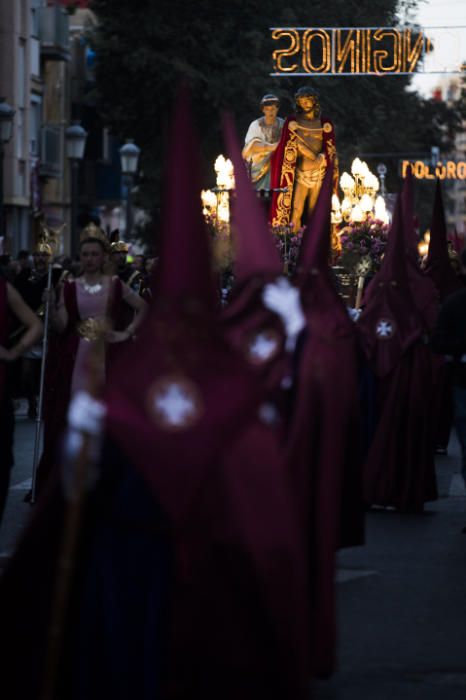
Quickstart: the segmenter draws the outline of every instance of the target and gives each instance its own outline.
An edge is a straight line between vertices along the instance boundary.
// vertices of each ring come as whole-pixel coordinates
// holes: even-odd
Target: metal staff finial
[[[36,495],[37,475],[37,470],[39,459],[39,453],[43,421],[43,405],[45,382],[45,373],[48,348],[48,333],[50,310],[50,300],[52,288],[52,261],[50,258],[48,269],[44,318],[44,331],[42,343],[42,351],[39,394],[38,409],[36,420],[36,427],[33,458],[31,493],[31,505],[35,502]],[[58,250],[60,237],[66,225],[65,223],[57,229],[51,229],[42,221],[41,228],[41,232],[38,242],[38,249],[47,252],[51,255]]]

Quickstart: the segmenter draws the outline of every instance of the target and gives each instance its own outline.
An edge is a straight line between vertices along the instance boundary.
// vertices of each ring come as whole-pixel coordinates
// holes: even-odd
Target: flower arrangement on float
[[[341,248],[340,263],[346,270],[359,272],[360,267],[366,268],[368,274],[378,270],[388,241],[389,224],[384,222],[369,215],[364,221],[360,222],[351,221],[341,228],[338,234]]]
[[[295,231],[293,224],[278,226],[270,226],[270,231],[273,237],[277,249],[283,261],[284,269],[285,274],[292,275],[296,268],[300,248],[305,230],[305,227],[301,227],[299,230]]]

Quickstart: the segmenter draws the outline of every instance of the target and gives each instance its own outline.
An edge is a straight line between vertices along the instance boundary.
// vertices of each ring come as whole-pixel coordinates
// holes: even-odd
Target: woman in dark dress
[[[66,280],[60,292],[58,305],[53,295],[51,309],[52,339],[46,377],[44,449],[37,472],[37,486],[40,493],[55,464],[59,441],[65,428],[68,405],[71,397],[86,386],[86,357],[90,341],[100,337],[105,338],[105,354],[101,359],[101,379],[105,380],[106,366],[115,354],[115,350],[120,344],[130,340],[136,331],[146,307],[144,300],[117,277],[105,274],[104,269],[107,260],[108,242],[104,233],[91,223],[81,234],[80,255],[82,274],[72,280]],[[126,329],[119,331],[113,330],[115,321],[123,305],[133,311],[133,319]]]
[[[14,422],[13,405],[9,387],[7,366],[38,341],[42,331],[42,324],[35,314],[25,303],[17,291],[4,278],[0,277],[0,524],[6,502],[11,468],[13,464],[13,440]],[[11,348],[6,348],[11,316],[16,316],[26,331],[17,344]]]

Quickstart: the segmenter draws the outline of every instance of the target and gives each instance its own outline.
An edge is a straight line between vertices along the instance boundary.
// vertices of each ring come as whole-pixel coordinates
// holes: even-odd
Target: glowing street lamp
[[[132,211],[131,192],[135,176],[137,172],[140,153],[141,149],[135,144],[133,139],[127,139],[124,145],[119,149],[121,168],[122,173],[124,177],[127,190],[126,207],[126,214],[125,235],[127,240],[131,233],[133,224],[132,217]]]
[[[78,178],[79,164],[83,159],[87,137],[87,133],[81,125],[79,121],[74,121],[65,131],[66,153],[71,165],[71,247],[72,253],[77,251],[79,246],[77,220],[78,188]]]

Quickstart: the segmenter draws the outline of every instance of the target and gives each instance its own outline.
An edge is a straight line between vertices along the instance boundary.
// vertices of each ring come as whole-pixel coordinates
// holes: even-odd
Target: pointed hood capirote
[[[414,201],[414,180],[411,169],[408,167],[401,194],[401,200],[405,246],[406,266],[411,293],[416,306],[422,317],[425,333],[431,333],[438,317],[439,303],[438,293],[432,280],[420,267],[417,247],[418,243],[418,238],[415,228]]]
[[[401,201],[404,218],[404,226],[406,245],[407,250],[417,261],[417,251],[418,237],[415,226],[414,201],[414,180],[411,167],[408,167],[401,192]]]
[[[425,272],[433,281],[439,293],[441,301],[451,294],[464,287],[452,267],[448,251],[447,231],[441,185],[439,180],[437,179],[430,231],[430,240],[428,253],[425,268]]]
[[[173,162],[178,154],[182,170],[169,166],[165,218],[160,249],[160,265],[154,288],[154,301],[136,341],[110,369],[106,394],[107,426],[111,438],[144,477],[168,520],[175,551],[175,579],[171,593],[170,637],[167,675],[181,696],[192,694],[209,699],[217,697],[223,669],[242,668],[233,687],[246,688],[248,678],[256,678],[268,697],[306,697],[308,692],[306,628],[302,620],[302,608],[306,609],[304,553],[287,471],[280,445],[280,423],[268,422],[262,410],[266,395],[251,358],[235,351],[225,338],[215,307],[210,274],[211,259],[206,228],[201,220],[200,182],[195,176],[198,166],[191,116],[183,95],[177,104],[170,144]],[[246,697],[246,693],[231,691],[227,697]],[[200,633],[207,643],[198,645]],[[272,653],[267,641],[274,638]],[[286,562],[276,569],[276,561]]]
[[[396,284],[394,285],[406,291],[409,289],[409,281],[406,260],[406,245],[405,222],[403,207],[403,199],[399,196],[397,199],[392,223],[389,233],[386,249],[380,269],[375,277],[379,285]]]
[[[352,323],[337,290],[337,286],[329,264],[331,236],[331,200],[333,192],[333,164],[328,167],[317,202],[311,214],[303,236],[294,278],[294,283],[301,288],[304,311],[311,313],[308,320],[314,331],[329,335],[353,333]]]
[[[213,310],[217,302],[210,245],[200,203],[201,179],[199,140],[195,131],[188,90],[184,85],[179,92],[176,111],[174,117],[165,180],[165,190],[162,211],[162,226],[160,242],[160,253],[153,288],[154,303],[165,304],[179,311],[188,308],[197,307],[200,311]]]
[[[235,243],[235,280],[238,285],[254,277],[264,276],[271,277],[277,277],[282,274],[283,265],[270,233],[265,212],[257,197],[246,171],[245,164],[241,154],[241,150],[233,120],[230,114],[225,114],[223,118],[223,129],[225,142],[229,156],[234,166],[235,180],[235,198],[232,203],[233,234]]]
[[[329,264],[331,233],[331,200],[333,192],[333,164],[327,168],[316,205],[310,215],[300,250],[297,265],[296,280],[301,286],[311,270],[322,271],[328,269]]]
[[[107,396],[109,432],[117,443],[134,461],[152,485],[162,506],[174,521],[178,521],[187,511],[205,474],[233,438],[252,418],[261,399],[260,385],[251,380],[248,364],[230,349],[219,330],[208,233],[202,217],[200,194],[201,189],[198,138],[195,132],[186,88],[182,88],[177,99],[170,142],[163,227],[161,233],[159,262],[153,288],[154,298],[134,345],[125,350],[109,369]],[[157,440],[157,459],[153,463],[147,458]]]
[[[283,274],[283,265],[271,234],[263,207],[260,202],[247,174],[232,116],[226,113],[223,118],[223,132],[228,155],[233,163],[235,176],[235,195],[231,203],[232,236],[234,247],[234,285],[229,303],[222,313],[223,328],[230,343],[242,354],[247,354],[258,338],[263,338],[271,349],[269,356],[256,364],[257,369],[262,375],[268,389],[275,390],[279,388],[283,376],[288,372],[288,359],[284,350],[285,336],[283,324],[277,315],[265,307],[262,298],[263,287],[266,283],[274,281]]]
[[[367,291],[365,308],[357,324],[364,352],[377,378],[377,421],[364,464],[364,495],[366,503],[396,507],[401,510],[421,511],[425,501],[435,499],[436,493],[431,422],[432,389],[432,361],[426,333],[432,320],[432,283],[419,269],[412,205],[412,182],[409,175],[402,192],[398,197],[386,250],[380,270],[373,279]]]
[[[329,264],[331,236],[331,207],[333,168],[329,165],[316,204],[304,232],[294,282],[299,287],[307,328],[301,342],[295,399],[287,446],[290,457],[290,465],[298,491],[298,510],[303,518],[303,529],[307,532],[311,571],[315,572],[310,591],[311,660],[314,675],[327,678],[334,670],[336,649],[335,568],[335,551],[340,546],[361,544],[363,537],[363,511],[360,500],[360,471],[358,441],[358,406],[356,362],[356,339],[354,326],[340,297]]]
[[[398,196],[385,254],[380,269],[372,280],[365,296],[365,306],[357,325],[363,349],[369,362],[378,376],[385,376],[395,367],[403,353],[415,342],[419,340],[424,332],[424,324],[412,294],[408,268],[409,262],[406,252],[406,236],[404,230],[404,221],[401,196]]]

